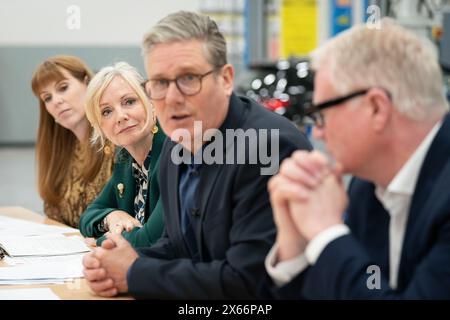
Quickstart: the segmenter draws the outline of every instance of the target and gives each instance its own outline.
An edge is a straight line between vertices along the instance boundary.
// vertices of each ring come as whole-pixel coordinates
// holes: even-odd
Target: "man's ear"
[[[394,107],[392,103],[391,99],[386,91],[380,88],[371,88],[367,95],[368,97],[373,119],[373,127],[376,132],[380,132],[384,130],[391,116]]]
[[[226,91],[227,96],[231,96],[233,90],[234,80],[234,69],[232,65],[230,64],[226,64],[226,65],[222,67],[221,77],[222,77],[223,84],[224,88]]]

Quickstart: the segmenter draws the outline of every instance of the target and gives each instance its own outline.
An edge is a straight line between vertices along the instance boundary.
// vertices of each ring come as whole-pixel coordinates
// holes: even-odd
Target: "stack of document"
[[[36,284],[54,284],[72,281],[76,278],[80,278],[83,277],[82,268],[82,255],[75,255],[73,256],[66,256],[65,258],[58,261],[52,261],[33,263],[26,263],[10,267],[4,267],[0,268],[0,285]]]
[[[62,233],[78,232],[78,230],[73,228],[45,225],[40,224],[18,219],[14,219],[0,216],[0,251],[5,255],[4,260],[11,267],[0,267],[0,285],[5,284],[36,284],[61,283],[83,277],[82,270],[82,258],[84,254],[90,250],[80,237],[67,237]]]
[[[41,224],[28,221],[21,219],[17,219],[1,216],[0,217],[0,236],[20,236],[41,235],[56,234],[71,233],[78,232],[78,230],[70,227],[65,227],[50,225]]]
[[[51,235],[31,236],[26,237],[8,236],[9,237],[0,236],[0,246],[7,255],[12,257],[35,256],[50,256],[67,255],[88,252],[89,249],[85,243],[77,238],[68,237],[56,234]]]
[[[54,256],[35,256],[17,257],[13,257],[5,256],[3,259],[4,262],[10,266],[28,264],[51,263],[68,261],[72,262],[76,259],[81,260],[85,253],[68,255]]]

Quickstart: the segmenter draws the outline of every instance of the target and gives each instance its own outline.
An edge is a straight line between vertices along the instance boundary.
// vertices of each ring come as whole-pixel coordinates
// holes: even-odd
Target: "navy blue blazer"
[[[375,196],[375,185],[357,178],[353,180],[349,189],[350,198],[347,223],[351,230],[351,234],[339,238],[331,242],[324,250],[314,266],[310,267],[288,284],[276,291],[278,297],[285,298],[329,299],[450,299],[450,115],[444,118],[443,124],[432,143],[422,166],[413,196],[406,228],[399,269],[397,289],[393,291],[389,286],[389,215]],[[381,289],[368,289],[367,282],[374,273],[366,271],[369,265],[378,265],[381,271]]]
[[[176,144],[168,140],[163,147],[160,158],[160,191],[164,209],[165,231],[161,239],[151,248],[139,250],[140,256],[130,268],[128,272],[128,282],[129,292],[136,298],[189,299],[212,299],[259,298],[259,287],[265,278],[264,259],[274,242],[276,232],[266,184],[270,176],[261,175],[260,169],[267,166],[259,164],[249,164],[249,155],[246,156],[246,164],[203,164],[200,173],[200,182],[198,191],[200,207],[198,219],[199,226],[195,235],[199,256],[197,261],[193,260],[185,242],[180,227],[180,214],[178,188],[180,166],[173,163],[169,155]],[[233,94],[230,100],[229,111],[223,124],[219,130],[224,134],[226,129],[279,129],[279,161],[289,156],[296,149],[311,149],[310,144],[304,135],[288,120],[265,109],[249,99],[239,98]],[[247,145],[246,151],[256,152],[256,144]]]

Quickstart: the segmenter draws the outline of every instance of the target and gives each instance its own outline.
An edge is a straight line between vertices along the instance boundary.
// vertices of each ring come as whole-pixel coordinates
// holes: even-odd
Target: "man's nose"
[[[183,101],[184,100],[184,96],[177,86],[175,82],[176,81],[171,81],[168,86],[165,99],[166,99],[166,103],[170,104],[179,103]]]

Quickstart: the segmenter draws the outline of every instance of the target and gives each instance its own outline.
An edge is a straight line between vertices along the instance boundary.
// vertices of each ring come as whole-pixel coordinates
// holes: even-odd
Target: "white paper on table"
[[[33,288],[31,289],[0,289],[0,300],[61,300],[51,289],[47,288]]]
[[[80,264],[85,253],[68,255],[52,256],[33,256],[17,257],[13,257],[5,256],[3,259],[4,262],[11,266],[26,264],[47,263],[53,263],[64,262],[69,263]]]
[[[69,227],[65,227],[49,225],[27,221],[22,219],[17,219],[8,217],[0,216],[0,236],[26,236],[35,235],[54,234],[58,234],[78,232],[79,230]]]
[[[77,238],[66,237],[62,235],[46,235],[44,236],[16,237],[0,237],[0,246],[7,252],[9,256],[17,257],[24,256],[43,256],[62,255],[86,252],[90,251],[90,250],[85,243]]]
[[[62,279],[83,278],[83,267],[80,259],[77,263],[71,262],[63,262],[37,263],[30,265],[27,264],[10,267],[4,267],[0,268],[0,285],[4,279],[5,281],[15,280]]]
[[[2,287],[8,285],[41,285],[46,284],[44,285],[53,284],[63,284],[68,282],[72,282],[76,279],[72,279],[68,278],[70,279],[45,279],[25,280],[0,280],[0,284]]]

